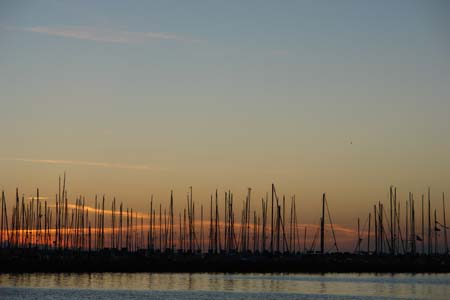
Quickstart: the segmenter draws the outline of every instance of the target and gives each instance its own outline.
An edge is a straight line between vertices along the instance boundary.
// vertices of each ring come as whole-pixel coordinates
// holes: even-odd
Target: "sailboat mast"
[[[322,202],[322,214],[320,228],[320,253],[323,254],[324,252],[324,235],[325,211],[325,204],[326,198],[325,193],[323,193]]]

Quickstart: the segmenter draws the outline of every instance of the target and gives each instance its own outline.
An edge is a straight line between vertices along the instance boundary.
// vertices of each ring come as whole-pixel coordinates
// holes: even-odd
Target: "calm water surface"
[[[96,273],[90,274],[0,274],[0,299],[93,299],[97,300],[106,299],[110,300],[133,299],[193,299],[197,300],[208,299],[220,300],[225,299],[256,299],[260,300],[271,299],[440,299],[445,300],[450,299],[450,274],[424,274],[414,275],[410,274],[388,275],[366,274],[331,274],[319,275],[297,274],[190,274]]]

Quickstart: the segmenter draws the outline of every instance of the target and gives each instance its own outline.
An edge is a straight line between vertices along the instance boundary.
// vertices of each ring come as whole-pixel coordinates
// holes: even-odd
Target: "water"
[[[177,274],[115,273],[96,273],[94,274],[0,274],[0,299],[18,299],[23,300],[40,299],[93,299],[97,300],[148,299],[187,299],[204,300],[253,299],[261,300],[270,299],[372,299],[440,299],[445,300],[450,299],[450,274],[403,274],[393,275],[385,274],[381,275],[373,274],[327,274],[321,275],[299,274]]]

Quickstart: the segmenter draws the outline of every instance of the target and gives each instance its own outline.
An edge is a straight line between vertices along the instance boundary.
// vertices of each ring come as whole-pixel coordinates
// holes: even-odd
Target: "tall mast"
[[[276,204],[277,210],[276,227],[276,251],[279,252],[280,250],[280,224],[281,214],[280,210],[281,210],[280,206],[277,200],[277,206]]]
[[[171,191],[170,206],[170,245],[171,251],[174,251],[174,224],[173,199],[173,191]]]
[[[249,250],[250,232],[251,213],[250,208],[250,202],[251,192],[251,188],[248,188],[247,206],[246,211],[247,216],[246,217],[247,226],[246,235],[246,245],[245,247],[247,252]]]
[[[296,199],[294,194],[293,199],[293,218],[294,216],[293,225],[294,236],[293,239],[293,249],[290,251],[294,251],[292,253],[296,254],[296,240],[298,244],[297,249],[301,249],[300,245],[300,241],[298,233],[297,213],[296,208]]]
[[[253,228],[253,253],[256,253],[257,243],[257,226],[256,228],[257,222],[256,211],[254,211],[254,215]]]
[[[58,247],[59,235],[58,229],[59,225],[59,204],[61,197],[61,176],[59,176],[58,179],[58,194],[56,198],[55,209],[56,218],[55,219],[55,247]]]
[[[39,194],[39,190],[37,187],[37,194],[36,211],[36,222],[35,226],[36,230],[36,235],[35,244],[37,247],[40,242],[40,214],[40,209]]]
[[[183,212],[184,213],[183,218],[183,245],[182,249],[183,247],[183,252],[186,252],[187,245],[186,240],[186,207]]]
[[[121,201],[120,206],[119,223],[119,245],[120,251],[123,247],[123,229],[122,223],[123,211],[123,205]]]
[[[371,213],[369,213],[368,228],[367,245],[367,254],[371,253],[370,252],[370,242],[371,226]]]
[[[104,231],[104,220],[105,204],[105,196],[103,196],[102,205],[102,219],[101,217],[102,221],[102,233],[101,231],[102,242],[101,246],[102,250],[105,248],[104,239],[105,238]]]
[[[203,233],[203,205],[201,205],[201,216],[200,233],[200,252],[203,253],[203,238],[204,240]]]
[[[97,210],[97,195],[95,195],[94,210],[94,247],[96,251],[97,249],[97,229],[98,225],[97,220],[98,220],[97,215],[98,215]]]
[[[266,220],[267,214],[266,210],[267,202],[265,204],[264,198],[261,199],[262,205],[262,252],[264,253],[266,250]],[[268,198],[268,197],[266,193],[266,202]]]
[[[425,244],[424,227],[424,196],[422,193],[421,204],[422,207],[421,212],[421,226],[422,242],[422,254],[426,253],[425,252]]]
[[[435,208],[434,213],[434,234],[435,244],[435,248],[434,250],[436,255],[438,252],[438,236],[437,238],[438,233],[436,232],[438,232],[437,223],[437,213]]]
[[[270,242],[271,253],[273,253],[273,249],[274,235],[274,220],[273,216],[274,216],[273,212],[274,206],[274,185],[272,182],[272,189],[271,206],[271,244]]]
[[[189,204],[190,206],[188,212],[189,212],[188,217],[189,215],[189,223],[188,221],[189,229],[189,241],[190,251],[192,251],[194,250],[194,246],[193,244],[194,240],[193,215],[193,203],[192,186],[188,187],[190,188],[189,198],[190,200]]]
[[[59,205],[60,209],[59,220],[60,233],[59,237],[60,239],[59,244],[61,248],[62,241],[61,230],[61,224],[62,212],[61,208],[67,200],[67,194],[65,189],[66,183],[66,174],[64,171],[63,181],[62,196],[62,200],[61,198],[59,199],[60,203]],[[67,224],[64,224],[64,236],[67,237]]]
[[[446,217],[445,210],[445,195],[443,192],[442,196],[443,206],[443,211],[444,233],[445,250],[445,254],[448,254],[449,251],[447,237]]]
[[[182,237],[183,239],[182,230],[182,220],[181,211],[179,214],[179,245],[178,250],[182,252],[183,251],[182,242],[183,242]]]
[[[292,251],[293,247],[293,229],[294,215],[293,217],[294,209],[294,197],[291,197],[290,215],[289,228],[289,247]],[[295,250],[294,251],[295,253]]]
[[[134,251],[134,238],[133,240],[134,235],[133,218],[134,220],[133,214],[133,210],[131,207],[130,212],[130,247],[131,251]],[[102,221],[103,223],[103,219],[102,217]]]
[[[430,187],[428,187],[428,254],[431,255],[432,253],[432,247],[431,230],[431,209],[430,192]]]
[[[159,217],[159,249],[161,253],[162,251],[162,232],[163,234],[162,229],[162,205],[160,202]]]
[[[219,243],[219,226],[218,221],[219,223],[218,203],[218,192],[216,188],[215,201],[215,209],[216,207],[215,214],[215,234],[214,236],[215,240],[214,242],[215,246],[215,250],[217,254],[220,250]]]
[[[323,254],[324,252],[324,232],[325,208],[325,204],[326,198],[325,193],[323,193],[322,204],[322,214],[320,226],[320,253]]]
[[[225,193],[225,199],[224,218],[224,248],[227,253],[229,253],[231,248],[230,247],[230,240],[231,242],[230,235],[231,221],[230,202],[230,198],[229,200],[230,195],[226,192]]]
[[[383,217],[383,204],[379,203],[379,231],[380,229],[379,236],[380,241],[379,243],[380,249],[380,253],[383,253],[383,242],[384,242],[383,238],[384,234]]]
[[[18,190],[16,187],[16,202],[15,221],[15,227],[14,225],[15,233],[15,240],[14,238],[15,247],[18,247],[19,245],[19,232],[20,224],[19,205],[19,197]],[[33,205],[30,207],[33,208]]]
[[[378,230],[377,211],[377,207],[378,206],[374,205],[374,230],[375,236],[374,234],[375,248],[375,254],[378,254]]]
[[[210,217],[209,228],[210,226],[209,235],[209,251],[212,252],[213,248],[213,224],[212,217],[213,219],[212,202],[212,195],[211,193],[210,200]]]
[[[391,249],[391,254],[394,254],[395,252],[394,239],[394,234],[393,227],[394,229],[393,222],[393,193],[392,186],[390,186],[390,227],[391,225],[390,231]]]
[[[413,256],[414,255],[416,254],[416,240],[415,221],[415,211],[414,198],[412,193],[411,195],[411,227],[412,225],[411,232],[412,251]]]
[[[405,213],[406,223],[405,233],[406,243],[406,250],[408,253],[409,247],[410,234],[409,229],[410,225],[409,224],[409,218],[410,214],[409,205],[410,197],[406,202],[406,209]]]
[[[393,207],[394,211],[393,214],[393,224],[391,224],[391,227],[393,231],[393,237],[394,237],[392,246],[394,250],[393,253],[396,254],[398,253],[397,244],[398,246],[397,240],[398,242],[398,233],[397,228],[398,230],[397,220],[398,222],[397,215],[397,191],[396,187],[394,187],[393,203]]]
[[[153,194],[151,195],[150,204],[150,248],[153,252],[154,248],[154,229],[153,222],[154,224],[153,213]]]
[[[115,197],[113,198],[112,207],[112,214],[111,218],[112,226],[111,245],[112,248],[115,248]]]
[[[285,216],[285,195],[283,195],[283,204],[282,202],[283,207],[282,214],[281,223],[283,227],[283,239],[284,237],[284,225],[286,221]],[[286,251],[285,242],[283,242],[282,244],[283,254]]]
[[[3,237],[4,219],[4,191],[2,190],[1,206],[0,229],[0,248],[3,248]]]

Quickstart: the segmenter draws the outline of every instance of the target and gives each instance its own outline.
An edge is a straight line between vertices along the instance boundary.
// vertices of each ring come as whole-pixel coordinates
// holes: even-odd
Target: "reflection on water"
[[[375,299],[448,299],[450,294],[450,274],[400,274],[396,275],[358,274],[236,274],[179,274],[175,273],[163,274],[129,273],[94,273],[90,274],[0,274],[0,299],[94,299],[98,300],[103,299],[113,300],[118,299],[213,299],[218,300],[227,299]]]

